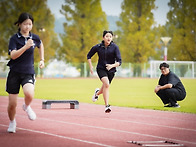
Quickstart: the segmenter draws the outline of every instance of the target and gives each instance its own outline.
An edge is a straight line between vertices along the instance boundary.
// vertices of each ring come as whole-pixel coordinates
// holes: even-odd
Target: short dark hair
[[[160,64],[159,68],[161,69],[163,67],[169,68],[169,64],[168,64],[164,62]]]
[[[103,37],[108,33],[112,34],[113,37],[113,32],[111,31],[104,30],[103,33]]]
[[[14,24],[17,25],[21,24],[23,22],[28,19],[32,19],[31,20],[33,24],[34,20],[31,14],[27,13],[21,13],[18,19]]]

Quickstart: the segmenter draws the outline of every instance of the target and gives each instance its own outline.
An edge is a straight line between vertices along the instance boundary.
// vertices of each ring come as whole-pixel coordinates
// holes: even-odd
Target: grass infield
[[[111,106],[131,107],[149,109],[168,111],[172,111],[192,113],[196,113],[196,79],[181,79],[184,85],[187,92],[187,96],[183,101],[179,101],[181,108],[164,108],[162,103],[160,99],[155,95],[154,90],[155,86],[157,85],[158,79],[142,78],[114,78],[110,87],[110,99],[109,101]],[[95,88],[101,87],[101,81],[97,78],[68,78],[66,79],[37,79],[35,87],[35,98],[39,99],[50,100],[77,100],[83,103],[93,103],[91,99],[94,92]],[[5,91],[5,87],[6,79],[2,78],[4,79],[0,79],[0,95],[5,96],[9,95]],[[101,94],[98,101],[94,103],[103,105],[104,103],[102,95]],[[19,95],[19,97],[23,97],[23,93],[21,88]]]

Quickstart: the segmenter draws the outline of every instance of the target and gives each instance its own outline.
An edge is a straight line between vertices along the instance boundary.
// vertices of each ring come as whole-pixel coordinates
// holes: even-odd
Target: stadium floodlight
[[[171,37],[161,37],[161,39],[163,42],[165,46],[164,51],[164,61],[167,61],[167,45],[168,43],[171,39]]]

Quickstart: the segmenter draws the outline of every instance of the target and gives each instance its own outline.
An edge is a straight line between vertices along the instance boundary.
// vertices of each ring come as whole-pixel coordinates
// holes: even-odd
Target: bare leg
[[[97,91],[97,95],[99,95],[103,93],[103,84],[102,86],[98,92]]]
[[[18,94],[9,94],[9,98],[8,109],[7,107],[8,114],[10,121],[13,121],[15,118],[16,111],[17,101]]]
[[[23,86],[23,90],[25,97],[25,102],[26,106],[29,106],[32,101],[34,97],[34,85],[30,83],[28,83]]]
[[[36,115],[34,111],[31,109],[30,105],[34,97],[34,85],[29,83],[28,83],[23,86],[23,90],[25,97],[25,105],[23,105],[23,110],[26,111],[28,116],[30,120],[34,120],[36,119]]]
[[[105,106],[107,106],[109,103],[109,85],[110,87],[109,81],[107,77],[103,77],[101,80],[103,84],[100,90],[100,94],[102,92],[103,93],[103,97],[105,102]],[[99,95],[99,92],[98,93]]]

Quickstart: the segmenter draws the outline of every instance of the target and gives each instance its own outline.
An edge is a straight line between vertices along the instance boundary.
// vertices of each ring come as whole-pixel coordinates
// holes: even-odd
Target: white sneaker
[[[30,105],[28,106],[27,107],[24,103],[23,108],[23,110],[26,111],[27,114],[30,120],[35,120],[36,119],[36,115],[34,111],[31,109]]]
[[[97,93],[99,92],[99,88],[96,88],[95,91],[94,96],[93,94],[92,101],[94,102],[98,100],[98,96]]]
[[[16,131],[16,123],[15,119],[12,121],[10,121],[9,127],[7,131],[7,132],[11,133],[15,133]]]

